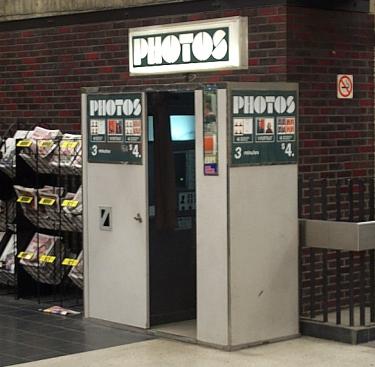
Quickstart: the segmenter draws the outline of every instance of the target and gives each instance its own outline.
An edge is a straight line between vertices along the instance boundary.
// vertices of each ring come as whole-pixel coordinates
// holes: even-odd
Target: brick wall
[[[373,66],[374,58],[373,49],[374,39],[373,16],[368,14],[316,10],[289,7],[288,13],[288,81],[300,82],[300,171],[304,177],[331,178],[357,176],[373,176],[374,156],[374,131]],[[352,100],[336,99],[336,80],[337,74],[354,74],[354,96]]]
[[[80,88],[90,86],[125,85],[186,82],[186,74],[142,78],[129,76],[128,63],[128,28],[158,24],[188,21],[237,15],[249,16],[249,70],[220,72],[199,74],[197,81],[212,83],[222,81],[286,81],[286,8],[282,6],[227,11],[189,14],[177,17],[148,18],[135,20],[70,25],[8,32],[0,32],[0,111],[1,133],[14,123],[26,123],[30,126],[37,124],[53,127],[59,127],[66,131],[78,131],[80,127]]]
[[[299,82],[300,88],[300,159],[299,170],[303,180],[301,190],[302,195],[301,216],[309,218],[322,219],[321,196],[320,191],[315,192],[314,207],[311,211],[308,179],[327,179],[327,218],[332,220],[336,219],[336,180],[351,177],[362,178],[374,176],[374,89],[373,78],[374,56],[373,51],[374,37],[373,16],[366,14],[305,9],[289,7],[287,16],[288,30],[288,81]],[[323,305],[323,250],[316,249],[311,253],[311,249],[303,249],[302,254],[302,310],[306,316],[311,307],[310,301],[312,278],[315,284],[315,298],[313,306],[316,312],[321,312]],[[337,252],[327,251],[328,303],[329,309],[333,310],[336,306]],[[354,96],[352,100],[337,99],[336,90],[337,73],[354,75]],[[340,296],[343,308],[349,304],[349,252],[341,253],[340,267],[342,272]],[[360,254],[354,254],[353,280],[355,303],[359,303],[360,275]],[[348,192],[342,179],[340,191],[342,214],[341,218],[348,220]],[[368,300],[369,293],[369,260],[366,252],[364,264],[366,277],[365,295]],[[369,205],[374,205],[369,196],[365,193],[363,210],[368,213]],[[354,209],[358,214],[361,204],[357,201]],[[312,256],[315,264],[311,268]]]
[[[249,16],[249,70],[206,73],[198,74],[196,82],[213,83],[223,81],[257,82],[266,81],[290,81],[300,83],[300,172],[304,177],[329,178],[333,181],[339,177],[364,177],[373,175],[374,132],[373,79],[373,17],[365,14],[317,10],[280,6],[263,7],[185,14],[181,16],[155,18],[151,15],[143,19],[80,24],[80,17],[75,24],[17,30],[17,22],[12,30],[0,32],[0,133],[4,133],[9,127],[17,123],[31,127],[37,124],[72,132],[80,130],[80,88],[92,86],[127,85],[187,82],[186,74],[142,78],[129,76],[127,35],[129,27],[144,26],[238,15]],[[337,100],[336,95],[336,74],[349,73],[354,75],[356,97],[352,100]],[[305,200],[304,213],[309,213],[309,203]],[[307,267],[303,284],[308,287]],[[307,265],[309,254],[305,251],[304,260]],[[333,276],[330,286],[335,287]],[[319,276],[319,265],[318,261],[317,270]]]

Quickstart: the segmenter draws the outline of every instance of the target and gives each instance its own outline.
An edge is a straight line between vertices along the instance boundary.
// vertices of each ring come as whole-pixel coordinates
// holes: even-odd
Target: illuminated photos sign
[[[208,21],[199,21],[141,28],[129,29],[129,58],[130,74],[135,75],[143,75],[148,74],[190,72],[229,69],[243,69],[248,67],[248,28],[247,17],[232,17],[216,19]]]

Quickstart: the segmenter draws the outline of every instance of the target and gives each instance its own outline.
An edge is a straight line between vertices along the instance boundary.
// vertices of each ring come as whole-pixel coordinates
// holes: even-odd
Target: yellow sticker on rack
[[[39,141],[38,142],[38,146],[42,148],[49,148],[54,144],[52,140],[41,140]]]
[[[62,265],[75,267],[79,264],[79,260],[70,258],[65,258],[62,263]]]
[[[56,256],[52,256],[44,255],[40,257],[40,262],[47,263],[54,263],[56,259]]]
[[[66,207],[75,208],[78,206],[79,202],[80,201],[74,200],[64,200],[62,203],[62,207]]]
[[[32,145],[32,141],[28,139],[23,139],[25,140],[21,140],[17,142],[17,147],[30,147]]]
[[[39,202],[39,204],[48,206],[52,206],[56,201],[55,199],[50,198],[42,197]]]
[[[33,257],[33,253],[24,252],[20,252],[17,257],[21,259],[27,260],[31,260]]]
[[[72,150],[76,148],[78,145],[78,141],[62,141],[60,144],[61,148],[64,149],[72,149]]]
[[[33,197],[25,196],[19,196],[17,200],[18,203],[27,204],[29,204],[33,201]]]

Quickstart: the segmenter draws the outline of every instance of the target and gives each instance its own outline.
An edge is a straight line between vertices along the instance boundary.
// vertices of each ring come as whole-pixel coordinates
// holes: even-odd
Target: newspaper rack
[[[9,239],[3,251],[0,255],[0,284],[3,284],[7,286],[16,286],[17,280],[15,269],[15,258],[17,249],[16,248],[16,238],[14,233]],[[7,257],[9,256],[13,263],[10,269],[3,265],[3,258]]]
[[[63,243],[59,238],[55,237],[56,239],[55,243],[51,247],[47,253],[42,255],[37,252],[39,251],[29,252],[27,248],[25,254],[31,254],[34,261],[29,260],[31,259],[25,258],[21,259],[20,264],[25,270],[26,272],[30,274],[33,279],[38,282],[51,285],[59,285],[62,281],[66,273],[66,268],[61,266],[60,265],[65,252],[65,247]],[[33,238],[37,238],[43,235],[36,233]],[[43,261],[43,257],[47,257],[47,261]]]
[[[76,232],[75,231],[82,232],[82,215],[76,215],[67,214],[64,210],[59,211],[56,205],[45,207],[41,211],[40,209],[38,215],[38,210],[34,210],[30,205],[25,204],[21,204],[23,211],[25,215],[30,221],[34,226],[39,227],[44,229],[57,230]]]
[[[28,140],[22,140],[17,143],[17,146],[22,148],[19,154],[28,165],[37,173],[63,175],[75,175],[80,176],[82,168],[81,157],[81,139],[63,139],[50,140],[38,140],[34,141]],[[38,152],[43,148],[43,144],[48,144],[50,147],[46,155]],[[24,141],[25,143],[23,148],[22,146]],[[34,150],[30,148],[33,146]]]

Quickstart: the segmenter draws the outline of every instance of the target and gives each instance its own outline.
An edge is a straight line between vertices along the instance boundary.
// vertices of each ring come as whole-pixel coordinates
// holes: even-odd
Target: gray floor
[[[34,361],[88,351],[128,344],[150,339],[149,336],[95,324],[76,316],[68,317],[44,314],[39,311],[40,306],[34,302],[16,299],[6,296],[0,296],[0,367],[21,363]]]

